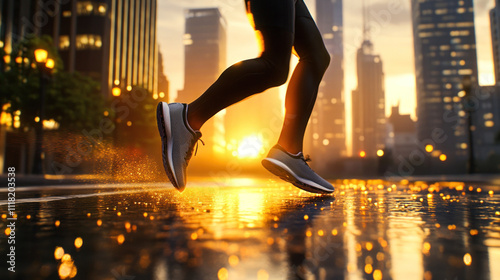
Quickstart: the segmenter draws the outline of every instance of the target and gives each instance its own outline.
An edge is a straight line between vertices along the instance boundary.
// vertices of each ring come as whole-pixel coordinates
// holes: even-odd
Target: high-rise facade
[[[353,145],[353,155],[370,158],[376,157],[378,150],[385,150],[387,131],[385,112],[385,88],[383,66],[380,56],[375,54],[373,45],[369,39],[366,37],[357,53],[357,74],[358,84],[356,89],[352,93]]]
[[[64,69],[70,72],[77,71],[101,82],[101,90],[104,96],[109,96],[112,87],[119,86],[124,90],[137,86],[144,88],[153,93],[157,93],[158,61],[158,49],[156,39],[157,0],[72,0],[68,1],[32,0],[6,0],[0,2],[1,15],[0,35],[1,45],[8,54],[17,42],[28,36],[48,35],[52,37],[55,46],[64,62]]]
[[[324,76],[319,88],[318,97],[315,108],[312,114],[309,131],[312,138],[311,154],[316,158],[315,162],[321,162],[323,167],[329,162],[337,160],[342,156],[346,156],[344,85],[344,61],[343,38],[343,0],[316,0],[316,19],[317,25],[322,35],[326,48],[330,54],[331,60],[330,64]]]
[[[157,0],[106,0],[110,9],[110,35],[105,37],[109,42],[109,53],[107,54],[105,49],[104,57],[109,59],[108,71],[103,70],[104,75],[103,86],[111,87],[112,84],[120,86],[129,90],[131,86],[138,86],[148,90],[154,94],[158,93],[158,51],[156,23],[157,21]],[[87,5],[85,9],[89,10],[91,4],[95,8],[101,2],[81,1]],[[86,20],[92,21],[92,16]],[[89,37],[89,44],[91,41],[91,37]]]
[[[490,10],[490,24],[491,32],[492,46],[494,63],[495,81],[496,83],[500,82],[500,0],[495,0],[495,7]]]
[[[176,101],[187,103],[191,102],[201,95],[210,85],[216,81],[219,76],[226,67],[226,31],[227,25],[225,20],[218,8],[199,8],[187,10],[185,16],[185,23],[184,44],[185,48],[184,73],[184,86],[183,90],[179,90]],[[198,153],[200,158],[209,157],[214,153],[220,154],[225,153],[225,134],[224,119],[223,115],[219,114],[204,124],[203,131],[203,139],[213,150],[201,149]]]
[[[445,154],[450,162],[458,163],[463,161],[467,156],[467,148],[468,138],[466,114],[463,108],[464,82],[469,81],[477,84],[477,62],[474,20],[473,0],[450,1],[446,0],[425,1],[421,0],[412,0],[412,10],[417,96],[417,136],[421,142],[432,144],[435,151]]]
[[[184,44],[185,48],[184,83],[184,89],[178,92],[177,100],[188,102],[192,101],[205,91],[218,77],[226,67],[226,21],[222,16],[218,8],[202,8],[198,9],[189,9],[185,15],[185,23]]]

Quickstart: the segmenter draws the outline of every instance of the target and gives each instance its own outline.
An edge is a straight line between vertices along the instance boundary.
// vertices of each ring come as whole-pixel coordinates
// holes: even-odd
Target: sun
[[[255,135],[251,135],[242,139],[239,144],[237,149],[233,155],[234,155],[241,159],[254,159],[259,157],[260,155],[264,153],[264,148],[263,150],[264,145],[262,140],[260,136]]]

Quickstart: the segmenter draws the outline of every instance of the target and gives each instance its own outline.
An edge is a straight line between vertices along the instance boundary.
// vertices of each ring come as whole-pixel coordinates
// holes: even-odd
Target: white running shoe
[[[160,102],[157,107],[157,123],[162,142],[162,153],[164,169],[168,177],[175,188],[182,192],[186,185],[186,171],[188,163],[192,156],[194,148],[201,136],[201,132],[192,129],[187,122],[187,104],[177,103],[168,104],[164,102]]]

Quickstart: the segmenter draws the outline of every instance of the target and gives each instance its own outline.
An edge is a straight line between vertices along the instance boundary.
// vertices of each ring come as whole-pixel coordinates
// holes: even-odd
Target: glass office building
[[[454,159],[460,159],[459,162],[466,158],[468,146],[466,113],[463,109],[464,82],[470,80],[473,84],[477,84],[477,64],[473,1],[469,0],[452,1],[444,0],[412,0],[412,9],[417,95],[417,134],[420,142],[434,146],[433,157],[444,153],[450,162]]]

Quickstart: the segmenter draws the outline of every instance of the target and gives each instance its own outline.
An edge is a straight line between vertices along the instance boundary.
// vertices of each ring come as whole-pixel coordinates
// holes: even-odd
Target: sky
[[[369,9],[369,23],[371,27],[371,37],[376,53],[380,54],[385,74],[386,102],[386,113],[390,113],[390,106],[400,103],[400,112],[404,114],[411,114],[415,120],[416,87],[415,89],[413,39],[410,9],[410,0],[364,0]],[[170,90],[171,98],[176,96],[177,90],[183,89],[184,61],[184,47],[182,41],[182,37],[184,30],[184,13],[186,9],[195,8],[218,7],[228,23],[227,32],[227,58],[228,66],[241,60],[251,58],[259,54],[253,30],[250,26],[247,19],[243,0],[158,0],[159,7],[158,14],[158,40],[164,61],[164,70],[170,82]],[[344,5],[345,91],[346,113],[350,115],[351,101],[350,95],[357,85],[355,61],[356,50],[361,45],[363,20],[362,19],[362,1],[344,1]],[[494,83],[494,78],[489,19],[489,11],[494,5],[494,0],[476,0],[474,4],[479,75],[479,84],[484,85],[490,85]],[[311,14],[315,17],[315,0],[305,0]],[[347,124],[348,128],[350,122],[348,117]]]

